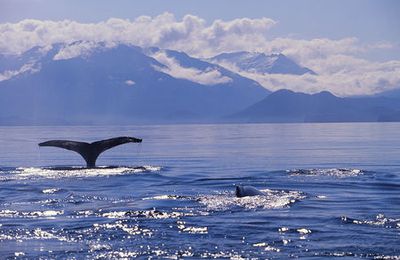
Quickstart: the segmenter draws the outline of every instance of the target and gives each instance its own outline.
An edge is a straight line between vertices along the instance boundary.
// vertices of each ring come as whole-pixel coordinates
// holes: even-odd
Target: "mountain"
[[[112,47],[101,45],[82,51],[79,41],[68,46],[59,44],[46,51],[36,48],[25,53],[12,62],[13,57],[9,58],[0,57],[3,72],[0,72],[0,118],[0,124],[83,124],[157,122],[193,122],[212,121],[224,115],[234,113],[264,98],[270,92],[254,81],[243,77],[214,64],[198,60],[180,52],[159,50],[155,48],[144,50],[135,46],[119,45]],[[167,55],[174,64],[169,66],[158,61],[153,54],[160,52]],[[21,66],[26,61],[20,70],[17,65]]]
[[[267,55],[263,53],[251,52],[246,52],[223,53],[209,59],[210,62],[216,63],[222,65],[227,63],[233,65],[242,71],[252,72],[264,74],[285,74],[302,75],[307,73],[315,75],[315,72],[305,67],[302,67],[289,58],[282,54],[275,54]]]
[[[381,97],[343,98],[338,97],[326,91],[315,94],[298,93],[288,90],[279,90],[269,95],[264,99],[252,105],[245,109],[226,118],[227,121],[238,122],[364,122],[387,121],[400,121],[400,100]]]

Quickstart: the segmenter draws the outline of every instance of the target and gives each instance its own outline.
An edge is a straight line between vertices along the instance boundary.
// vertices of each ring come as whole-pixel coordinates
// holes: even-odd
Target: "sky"
[[[110,1],[98,0],[0,0],[0,53],[20,53],[34,46],[44,46],[57,42],[72,42],[77,40],[115,42],[129,43],[141,46],[155,46],[184,51],[195,57],[208,57],[223,52],[229,52],[241,50],[271,53],[281,52],[302,65],[310,68],[317,72],[319,76],[285,76],[245,74],[271,89],[288,88],[312,93],[321,90],[329,90],[339,95],[354,95],[369,94],[400,87],[400,65],[400,1],[392,0],[334,0],[300,0],[296,1],[240,0],[152,0],[140,1],[118,0]]]

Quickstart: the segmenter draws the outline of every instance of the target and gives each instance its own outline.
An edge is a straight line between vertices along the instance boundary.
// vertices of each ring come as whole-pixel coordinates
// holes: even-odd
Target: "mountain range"
[[[339,98],[326,91],[312,95],[283,90],[272,93],[257,82],[227,69],[224,64],[229,63],[244,71],[263,73],[291,74],[300,75],[307,73],[316,74],[311,70],[301,66],[283,54],[266,55],[261,53],[238,52],[221,54],[209,59],[202,60],[177,51],[124,45],[108,46],[100,43],[93,46],[85,42],[77,42],[69,44],[57,44],[43,48],[36,47],[20,55],[0,55],[0,125],[51,124],[59,125],[72,124],[110,124],[200,122],[337,122],[360,121],[400,121],[400,103],[396,96],[390,97],[379,96],[354,98]]]
[[[288,90],[279,90],[269,95],[262,100],[239,112],[226,117],[226,121],[235,122],[363,122],[400,121],[400,104],[399,99],[383,97],[362,97],[354,98],[350,97],[344,98],[338,97],[326,91],[314,94],[299,93]]]
[[[190,57],[184,53],[173,51],[162,52],[176,63],[182,75],[177,74],[151,56],[161,51],[156,48],[144,50],[135,46],[119,45],[113,48],[99,47],[86,54],[66,59],[56,59],[63,50],[64,46],[58,45],[41,55],[38,48],[20,56],[12,65],[22,61],[29,61],[29,69],[20,70],[15,76],[0,82],[0,123],[5,124],[76,124],[111,123],[212,121],[224,115],[238,111],[264,98],[270,92],[258,83],[211,63]],[[4,74],[12,75],[17,73],[11,69]]]

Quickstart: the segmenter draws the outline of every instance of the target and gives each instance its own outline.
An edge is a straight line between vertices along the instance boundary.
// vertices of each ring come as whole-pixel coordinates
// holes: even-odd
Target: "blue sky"
[[[251,74],[243,72],[243,75],[256,80],[269,89],[287,88],[298,91],[313,92],[328,90],[338,95],[356,95],[371,94],[400,87],[400,14],[400,1],[394,0],[300,0],[296,1],[282,0],[273,1],[261,0],[204,0],[200,1],[188,0],[148,0],[144,1],[122,0],[0,0],[0,54],[20,54],[29,49],[38,46],[45,49],[55,43],[69,44],[79,41],[84,43],[69,47],[57,54],[56,58],[64,58],[79,55],[96,46],[96,42],[104,42],[111,46],[122,43],[145,47],[156,46],[162,48],[183,51],[194,57],[205,58],[224,52],[245,51],[272,53],[282,53],[298,63],[315,71],[319,75],[296,76]],[[240,73],[233,66],[228,68]]]

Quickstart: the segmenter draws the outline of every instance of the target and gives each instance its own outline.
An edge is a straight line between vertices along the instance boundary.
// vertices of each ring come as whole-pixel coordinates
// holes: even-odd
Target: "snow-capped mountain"
[[[223,66],[229,65],[233,65],[241,71],[257,73],[264,74],[285,74],[302,75],[307,73],[312,74],[316,73],[305,67],[300,66],[295,62],[282,54],[275,54],[267,55],[263,53],[251,52],[246,52],[223,53],[208,59],[211,62],[219,64]]]
[[[243,77],[217,65],[190,57],[184,53],[153,48],[144,50],[140,47],[123,45],[108,46],[100,44],[92,45],[83,41],[67,45],[59,44],[44,48],[35,48],[17,57],[4,56],[0,57],[0,124],[68,124],[111,123],[211,121],[224,115],[238,111],[264,98],[270,92],[253,80]]]

